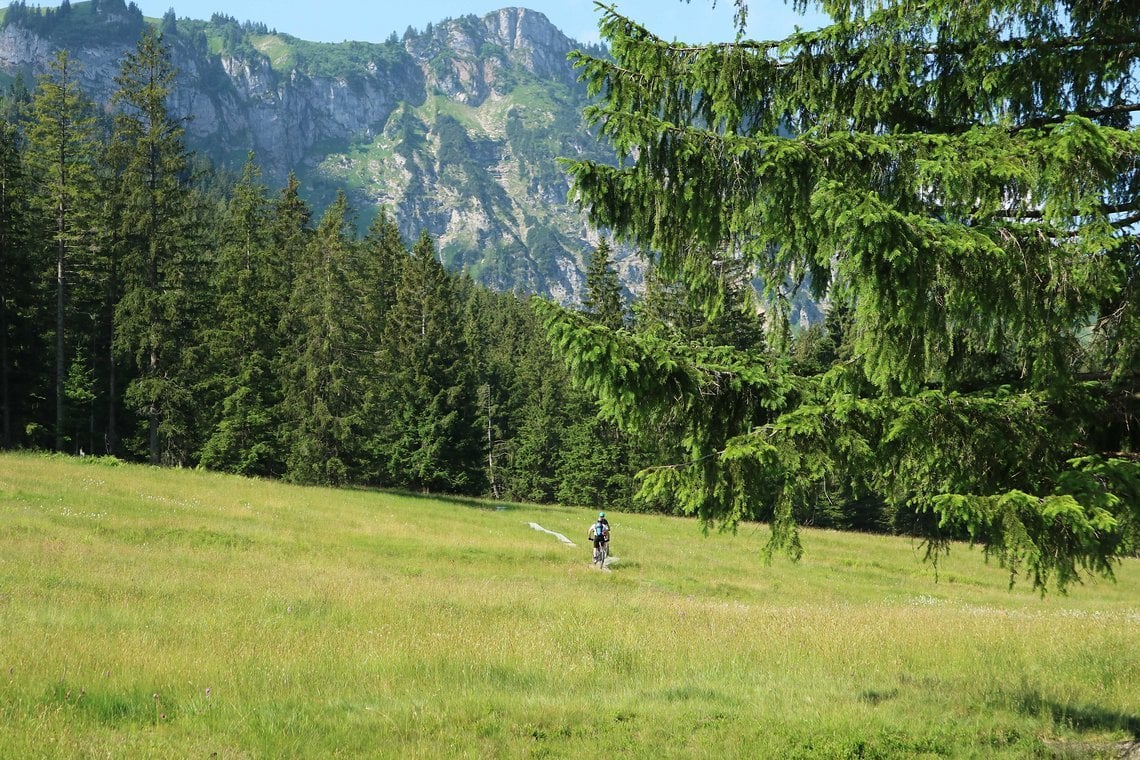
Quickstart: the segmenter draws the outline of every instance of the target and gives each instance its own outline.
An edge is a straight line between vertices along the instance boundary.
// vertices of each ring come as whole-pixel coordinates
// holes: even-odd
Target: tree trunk
[[[152,398],[148,409],[149,425],[149,456],[151,465],[156,465],[160,464],[159,449],[159,413],[158,406]],[[156,377],[158,370],[158,358],[157,349],[152,347],[150,355],[149,372],[151,377]]]
[[[65,354],[64,349],[64,316],[65,298],[64,289],[65,267],[65,244],[62,234],[62,208],[58,220],[61,226],[59,230],[60,236],[57,246],[56,333],[55,349],[56,357],[55,397],[56,405],[55,436],[55,451],[59,452],[63,450]]]
[[[0,293],[0,408],[2,416],[0,420],[0,443],[4,449],[10,448],[12,443],[11,432],[11,415],[10,372],[8,354],[8,331],[7,302],[5,297]]]
[[[117,394],[116,381],[116,365],[114,344],[115,336],[114,304],[118,290],[117,277],[116,254],[112,248],[110,263],[107,303],[108,313],[108,338],[107,346],[108,368],[108,406],[107,425],[104,444],[105,448],[105,454],[116,457],[118,448],[116,407]]]

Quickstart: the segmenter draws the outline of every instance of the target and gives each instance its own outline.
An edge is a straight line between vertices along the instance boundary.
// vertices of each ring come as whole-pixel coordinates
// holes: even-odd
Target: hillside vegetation
[[[569,304],[581,297],[587,250],[598,238],[578,209],[567,203],[567,178],[557,165],[558,156],[586,156],[609,162],[615,158],[582,123],[582,110],[589,102],[565,56],[574,48],[599,49],[570,40],[540,13],[517,8],[447,19],[380,41],[312,42],[278,32],[265,24],[215,12],[209,19],[178,18],[173,8],[160,19],[148,19],[122,0],[100,0],[47,9],[17,1],[0,14],[0,88],[18,82],[19,88],[9,89],[4,107],[11,112],[49,69],[55,51],[66,48],[78,69],[83,93],[102,109],[111,110],[119,64],[147,27],[160,31],[174,70],[168,106],[185,127],[187,146],[218,173],[238,173],[252,150],[272,187],[281,188],[295,173],[307,201],[321,211],[333,203],[339,191],[347,191],[360,233],[383,208],[410,240],[426,230],[437,239],[446,264],[500,290],[546,294]],[[625,282],[637,290],[644,267],[623,247],[620,264]]]
[[[934,757],[1119,756],[1140,739],[1140,561],[1124,560],[1115,580],[1074,587],[1070,596],[1037,596],[965,546],[955,546],[936,574],[912,540],[805,529],[803,562],[760,562],[767,528],[746,523],[736,535],[702,535],[692,520],[611,512],[616,562],[609,573],[591,568],[583,537],[593,514],[585,510],[295,486],[198,471],[119,465],[115,461],[4,453],[0,458],[0,723],[0,757],[341,757],[580,756],[584,750],[615,757]],[[529,526],[532,522],[579,543],[574,549]]]

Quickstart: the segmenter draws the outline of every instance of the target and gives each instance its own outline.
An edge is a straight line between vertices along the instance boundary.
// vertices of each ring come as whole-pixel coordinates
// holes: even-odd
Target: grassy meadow
[[[631,514],[609,505],[615,561],[609,573],[591,567],[585,537],[593,511],[290,486],[217,474],[22,454],[0,454],[0,758],[69,757],[622,757],[1114,757],[1140,749],[1140,560],[1119,565],[1116,582],[1090,581],[1065,595],[1040,596],[1022,584],[1008,590],[1008,574],[965,546],[955,548],[935,573],[911,539],[806,530],[802,562],[761,562],[765,525],[705,537],[690,520]],[[573,539],[575,548],[529,526],[532,522]]]

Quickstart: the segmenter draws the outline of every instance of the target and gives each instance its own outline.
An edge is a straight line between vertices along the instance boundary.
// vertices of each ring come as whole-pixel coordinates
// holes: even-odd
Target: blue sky
[[[264,22],[271,28],[306,40],[338,42],[348,39],[381,42],[394,31],[401,35],[409,25],[421,31],[428,23],[471,13],[481,15],[503,7],[521,6],[542,12],[569,37],[582,42],[596,42],[598,13],[592,0],[316,0],[134,0],[145,15],[158,17],[173,7],[177,16],[204,19],[219,11],[239,19]],[[691,42],[729,41],[734,35],[733,16],[735,8],[733,0],[706,0],[610,0],[622,13],[642,23],[659,36]],[[782,0],[750,0],[748,37],[768,39],[784,37],[797,24],[809,28],[820,26],[820,16],[800,17]],[[58,0],[28,1],[28,5],[57,6]]]

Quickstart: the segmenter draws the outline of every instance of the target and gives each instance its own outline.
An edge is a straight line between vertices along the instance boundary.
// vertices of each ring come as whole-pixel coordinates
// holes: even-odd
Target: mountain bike
[[[605,562],[608,555],[608,542],[603,542],[594,549],[593,562],[601,568],[605,569]]]

